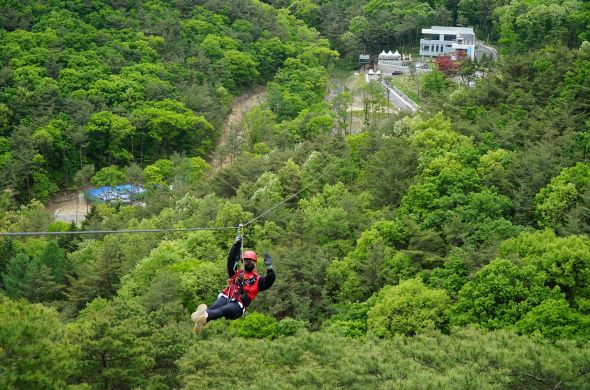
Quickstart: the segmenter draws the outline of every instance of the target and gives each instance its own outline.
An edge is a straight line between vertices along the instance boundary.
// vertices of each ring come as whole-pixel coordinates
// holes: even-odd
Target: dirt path
[[[84,191],[81,191],[76,194],[69,194],[53,199],[46,207],[56,221],[61,221],[70,223],[73,222],[79,225],[85,218],[85,216],[90,207],[84,195]]]
[[[227,119],[223,129],[220,141],[213,155],[214,156],[211,162],[212,167],[216,171],[229,164],[232,162],[230,152],[226,150],[228,142],[228,136],[233,135],[231,132],[233,126],[237,126],[241,122],[248,111],[264,102],[266,93],[266,87],[260,86],[255,89],[244,93],[236,98],[232,106],[232,110]],[[244,134],[238,134],[238,137],[242,137]]]
[[[239,124],[247,112],[254,107],[263,103],[266,93],[266,88],[261,86],[251,91],[246,92],[236,98],[233,104],[231,112],[227,119],[223,129],[222,136],[211,163],[215,170],[219,170],[221,167],[231,163],[229,156],[219,152],[225,147],[227,138],[231,128]],[[63,194],[53,199],[46,207],[56,221],[73,222],[79,225],[85,218],[90,206],[85,197],[83,190],[75,194]],[[223,157],[222,162],[219,157]]]

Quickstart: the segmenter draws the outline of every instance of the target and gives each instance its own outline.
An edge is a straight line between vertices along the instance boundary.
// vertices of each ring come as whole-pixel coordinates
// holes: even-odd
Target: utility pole
[[[388,118],[390,115],[390,90],[388,84],[387,85],[386,89],[387,91],[387,106]]]
[[[353,117],[353,104],[354,98],[352,95],[350,106],[350,118],[349,131],[349,135],[352,135],[352,131]]]

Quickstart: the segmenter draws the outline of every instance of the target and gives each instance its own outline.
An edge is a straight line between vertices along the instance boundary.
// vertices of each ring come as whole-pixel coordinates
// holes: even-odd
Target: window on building
[[[429,52],[430,50],[430,46],[428,45],[424,45],[423,47],[423,51],[425,52]]]
[[[444,38],[445,41],[455,41],[456,39],[456,35],[452,34],[454,35],[445,35]]]

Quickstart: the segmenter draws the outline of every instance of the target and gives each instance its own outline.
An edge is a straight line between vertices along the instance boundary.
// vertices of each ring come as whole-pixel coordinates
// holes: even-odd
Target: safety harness
[[[228,281],[228,287],[225,288],[223,292],[227,296],[230,301],[236,301],[246,307],[247,307],[256,296],[259,291],[257,283],[260,275],[255,271],[248,273],[243,270],[238,270]]]
[[[235,263],[233,268],[234,274],[228,281],[228,287],[225,288],[222,293],[231,301],[236,301],[245,309],[256,296],[259,292],[257,282],[260,276],[255,270],[249,273],[239,269],[240,262],[243,262],[243,241],[242,239],[240,250],[240,261]],[[240,235],[242,235],[243,225],[239,223],[238,231]]]

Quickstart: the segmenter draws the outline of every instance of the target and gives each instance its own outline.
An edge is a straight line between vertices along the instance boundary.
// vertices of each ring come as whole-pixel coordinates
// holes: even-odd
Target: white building
[[[475,35],[472,27],[451,27],[433,26],[429,28],[422,29],[422,34],[426,35],[426,38],[420,40],[420,55],[434,57],[441,55],[455,53],[461,53],[473,59],[475,56]]]

